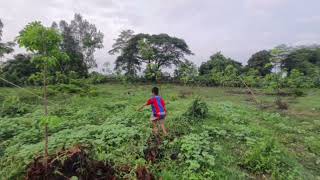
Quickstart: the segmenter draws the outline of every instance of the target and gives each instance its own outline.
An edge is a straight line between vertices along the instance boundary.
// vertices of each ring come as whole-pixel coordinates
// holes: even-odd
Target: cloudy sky
[[[303,1],[299,0],[9,0],[0,0],[0,17],[5,25],[3,37],[4,40],[13,40],[21,29],[29,22],[38,20],[49,26],[54,21],[58,21],[62,19],[69,21],[73,18],[74,13],[80,13],[86,19],[95,24],[104,34],[104,49],[96,51],[96,58],[99,64],[108,61],[113,64],[115,57],[106,54],[113,42],[121,30],[131,28],[137,33],[141,32],[153,34],[160,33],[166,33],[170,35],[185,39],[195,55],[189,58],[199,64],[207,59],[212,54],[218,51],[241,62],[245,63],[252,53],[264,49],[268,49],[283,43],[291,45],[320,43],[320,0],[314,0]]]

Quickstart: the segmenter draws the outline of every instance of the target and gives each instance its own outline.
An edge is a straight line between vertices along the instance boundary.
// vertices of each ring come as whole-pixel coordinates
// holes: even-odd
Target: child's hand
[[[142,112],[143,108],[144,107],[141,107],[137,109],[137,111]]]

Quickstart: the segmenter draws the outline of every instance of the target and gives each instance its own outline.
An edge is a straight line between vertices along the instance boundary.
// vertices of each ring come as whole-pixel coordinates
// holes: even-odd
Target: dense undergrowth
[[[160,136],[160,141],[154,140],[148,120],[150,115],[149,109],[138,113],[135,108],[146,101],[150,93],[150,86],[137,86],[103,85],[94,89],[95,93],[83,93],[83,90],[52,94],[48,112],[53,116],[58,117],[62,121],[49,127],[49,150],[50,154],[79,145],[86,146],[89,151],[90,158],[98,161],[107,162],[119,167],[130,167],[131,170],[115,174],[120,178],[136,179],[136,168],[145,167],[157,178],[170,179],[275,179],[317,179],[320,175],[320,153],[319,119],[315,119],[301,123],[291,117],[274,112],[262,111],[248,104],[240,104],[226,98],[223,101],[217,97],[213,97],[211,93],[219,93],[215,90],[207,88],[197,91],[186,88],[167,86],[161,88],[161,94],[167,102],[169,136],[165,137]],[[26,175],[27,167],[35,157],[42,155],[44,146],[42,129],[40,122],[43,112],[40,101],[25,94],[19,93],[17,89],[3,89],[0,95],[1,103],[5,108],[1,110],[0,129],[0,177],[7,179],[20,179]],[[67,87],[52,87],[57,91],[61,91]],[[192,109],[198,111],[199,115],[190,113]],[[203,98],[195,98],[195,93]]]

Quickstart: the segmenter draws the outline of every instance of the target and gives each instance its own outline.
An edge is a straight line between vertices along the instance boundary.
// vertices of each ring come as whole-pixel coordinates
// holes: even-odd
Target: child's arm
[[[138,111],[140,111],[146,106],[150,105],[152,102],[152,100],[150,98],[144,105],[139,108],[138,107]]]
[[[136,110],[140,111],[146,106],[148,106],[147,102],[146,104],[145,104]]]

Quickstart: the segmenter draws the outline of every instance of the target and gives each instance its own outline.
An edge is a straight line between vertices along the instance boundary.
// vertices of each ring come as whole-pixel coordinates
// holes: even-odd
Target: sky
[[[70,22],[73,18],[75,13],[79,13],[90,22],[96,25],[99,30],[104,33],[104,48],[96,51],[95,56],[100,67],[105,62],[113,63],[116,57],[107,54],[121,30],[131,29],[138,33],[142,32],[152,34],[165,33],[185,40],[194,54],[196,54],[187,58],[199,65],[203,62],[208,60],[210,55],[220,51],[225,55],[245,64],[252,54],[260,50],[269,49],[281,44],[296,45],[320,43],[320,0],[314,0],[303,1],[299,0],[9,0],[0,0],[0,18],[4,24],[3,40],[8,41],[14,39],[27,23],[37,20],[48,26],[54,21],[66,20]],[[16,53],[24,51],[16,47]]]

